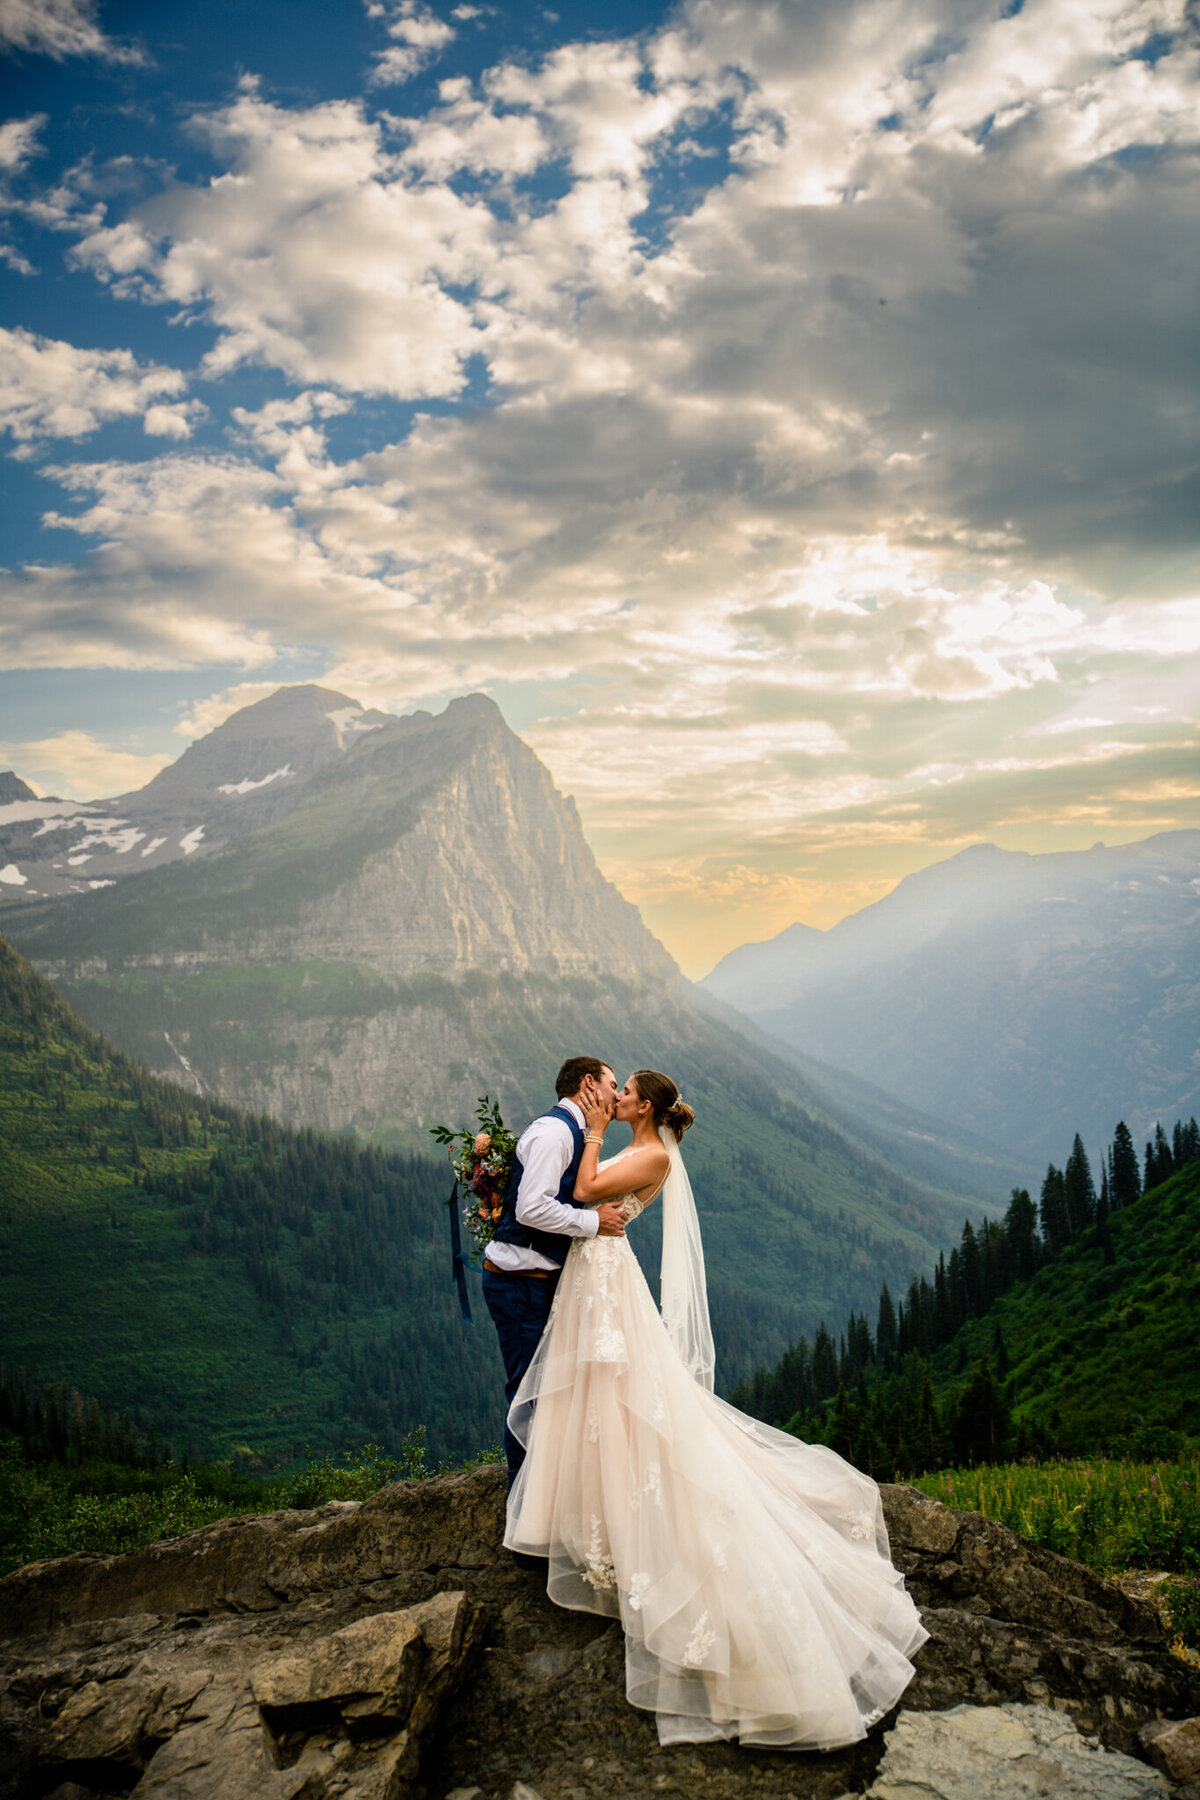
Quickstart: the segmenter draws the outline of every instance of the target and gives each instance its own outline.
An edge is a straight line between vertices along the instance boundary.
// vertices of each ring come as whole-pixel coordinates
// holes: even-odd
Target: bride
[[[733,1738],[758,1747],[830,1749],[857,1741],[895,1703],[914,1673],[910,1658],[928,1635],[893,1565],[876,1485],[827,1448],[811,1446],[743,1415],[713,1394],[714,1357],[696,1209],[677,1142],[694,1118],[673,1080],[657,1071],[637,1070],[618,1097],[614,1117],[634,1128],[631,1145],[601,1165],[598,1154],[611,1118],[604,1106],[590,1108],[575,1200],[595,1204],[621,1197],[628,1222],[661,1194],[663,1221],[661,1316],[625,1237],[573,1239],[542,1341],[511,1405],[508,1424],[527,1452],[509,1498],[505,1544],[548,1559],[547,1594],[561,1606],[619,1617],[626,1637],[626,1693],[631,1704],[654,1712],[663,1744]]]

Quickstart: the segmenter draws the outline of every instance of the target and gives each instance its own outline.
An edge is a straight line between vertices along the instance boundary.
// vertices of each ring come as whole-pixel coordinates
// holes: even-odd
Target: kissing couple
[[[640,1068],[620,1088],[611,1067],[594,1056],[565,1061],[556,1078],[557,1104],[519,1137],[509,1187],[484,1264],[483,1293],[498,1333],[506,1372],[508,1493],[505,1545],[522,1557],[544,1560],[548,1595],[560,1606],[619,1618],[625,1634],[627,1700],[654,1713],[662,1744],[728,1739],[776,1749],[831,1749],[859,1741],[895,1704],[914,1673],[910,1658],[929,1635],[891,1559],[878,1488],[825,1446],[808,1445],[739,1412],[713,1393],[715,1361],[697,1209],[678,1143],[695,1116],[669,1075]],[[660,1313],[626,1237],[626,1228],[655,1200],[664,1209]],[[599,1156],[613,1122],[631,1127],[632,1141],[605,1161]]]

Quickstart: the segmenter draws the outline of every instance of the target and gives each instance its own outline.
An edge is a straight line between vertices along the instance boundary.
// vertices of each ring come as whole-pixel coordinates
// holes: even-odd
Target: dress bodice
[[[607,1201],[599,1199],[585,1203],[590,1207],[596,1208],[603,1204],[618,1204],[621,1208],[623,1217],[626,1223],[630,1222],[646,1209],[653,1199],[657,1198],[657,1193],[651,1196],[651,1200],[642,1201],[633,1190],[622,1194],[608,1197]],[[618,1161],[628,1155],[631,1147],[627,1147],[605,1162],[600,1164],[602,1171],[610,1168]]]

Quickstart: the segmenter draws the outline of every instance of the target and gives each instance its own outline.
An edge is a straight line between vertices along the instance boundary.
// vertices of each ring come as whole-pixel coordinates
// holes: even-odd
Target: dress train
[[[760,1747],[829,1749],[857,1741],[894,1704],[913,1676],[911,1657],[928,1636],[891,1558],[876,1484],[825,1447],[812,1446],[745,1416],[697,1383],[677,1353],[626,1238],[598,1238],[573,1241],[539,1350],[513,1401],[508,1423],[528,1452],[510,1495],[505,1544],[549,1559],[547,1591],[556,1604],[621,1619],[626,1641],[626,1692],[631,1704],[654,1712],[663,1744],[733,1738]],[[627,1217],[643,1209],[628,1196]]]

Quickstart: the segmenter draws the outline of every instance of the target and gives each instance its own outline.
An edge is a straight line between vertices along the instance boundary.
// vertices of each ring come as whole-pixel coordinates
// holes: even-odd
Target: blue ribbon
[[[458,1203],[459,1193],[459,1183],[456,1177],[452,1192],[446,1204],[449,1210],[452,1256],[452,1274],[457,1287],[463,1320],[466,1325],[473,1325],[473,1321],[466,1281],[466,1262],[462,1249],[460,1219]]]

